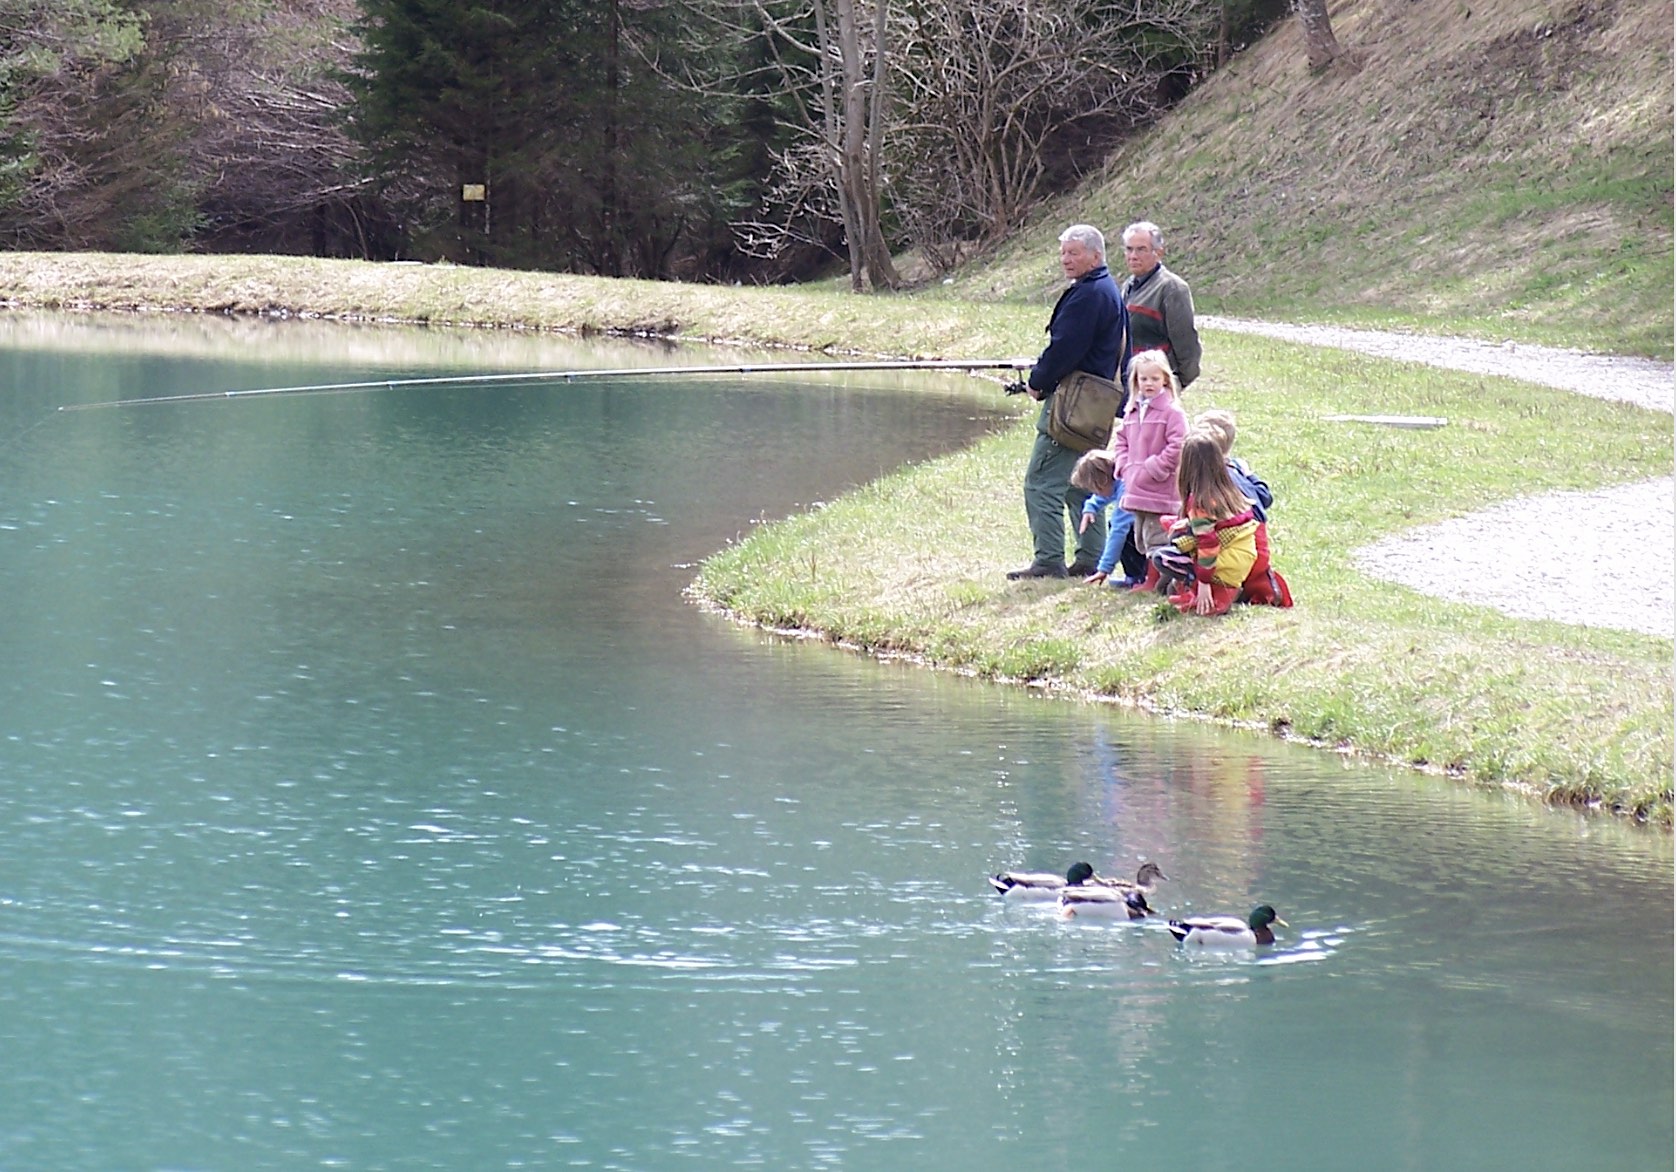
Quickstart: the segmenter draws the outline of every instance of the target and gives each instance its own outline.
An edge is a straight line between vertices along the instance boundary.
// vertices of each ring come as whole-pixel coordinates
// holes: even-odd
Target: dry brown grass
[[[883,297],[857,297],[824,288],[736,288],[434,265],[394,264],[268,256],[162,257],[122,254],[0,253],[0,302],[14,307],[184,311],[227,315],[278,314],[323,317],[339,321],[421,323],[669,337],[747,347],[773,347],[842,354],[970,358],[1033,353],[1040,346],[1041,316],[1029,307]]]
[[[1211,79],[1146,137],[1111,157],[1101,174],[970,277],[969,294],[1035,298],[1041,292],[1033,261],[1063,221],[1086,218],[1113,231],[1133,219],[1154,219],[1167,229],[1171,265],[1189,277],[1202,309],[1270,317],[1416,324],[1424,328],[1668,357],[1671,351],[1671,8],[1662,0],[1344,0],[1332,12],[1341,40],[1365,56],[1363,69],[1310,77],[1296,24],[1290,20]]]

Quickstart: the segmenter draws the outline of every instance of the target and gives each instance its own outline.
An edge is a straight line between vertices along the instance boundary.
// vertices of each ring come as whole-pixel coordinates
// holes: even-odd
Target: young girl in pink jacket
[[[1142,591],[1158,588],[1159,573],[1149,554],[1165,545],[1168,539],[1159,517],[1180,512],[1177,479],[1181,448],[1189,425],[1177,401],[1181,388],[1162,351],[1150,350],[1133,355],[1129,368],[1130,396],[1112,445],[1118,477],[1126,487],[1119,506],[1133,514],[1136,550],[1149,558],[1146,579],[1132,589]]]

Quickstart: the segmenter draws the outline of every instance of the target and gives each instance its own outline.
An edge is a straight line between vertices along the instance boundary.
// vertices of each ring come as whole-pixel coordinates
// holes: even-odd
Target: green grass
[[[1666,823],[1671,819],[1672,735],[1671,640],[1507,618],[1489,609],[1451,603],[1368,579],[1350,561],[1353,546],[1522,493],[1667,476],[1673,459],[1669,417],[1500,380],[1431,371],[1278,343],[1242,344],[1189,393],[1191,410],[1224,405],[1239,414],[1242,453],[1269,479],[1279,502],[1272,525],[1275,556],[1299,600],[1293,611],[1244,607],[1220,621],[1181,616],[1148,600],[1072,583],[1007,583],[1002,571],[1030,557],[1018,485],[1033,425],[1028,420],[972,449],[890,477],[812,514],[766,527],[705,563],[695,589],[705,598],[765,625],[811,629],[868,650],[911,653],[934,664],[997,679],[1043,681],[1142,705],[1259,726],[1488,783],[1528,788],[1552,800],[1602,805]],[[1323,422],[1333,412],[1444,414],[1452,425],[1437,431],[1386,430]]]
[[[699,593],[762,625],[805,629],[870,650],[898,652],[998,680],[1040,680],[1132,703],[1264,727],[1470,778],[1670,823],[1672,763],[1672,641],[1507,617],[1368,580],[1352,566],[1349,550],[1379,537],[1535,491],[1585,488],[1668,475],[1675,459],[1669,416],[1527,385],[1243,336],[1211,334],[1205,372],[1187,397],[1190,411],[1226,405],[1239,415],[1241,452],[1275,487],[1274,554],[1300,601],[1295,610],[1244,610],[1211,623],[1102,590],[1055,584],[1006,584],[1001,572],[1029,557],[1018,484],[1033,424],[1027,420],[973,448],[859,490],[812,514],[765,526],[704,564]],[[100,305],[453,322],[586,332],[634,332],[656,324],[688,338],[727,339],[787,349],[965,357],[1032,353],[1040,344],[1043,312],[1039,304],[985,304],[939,295],[858,298],[830,289],[724,289],[443,267],[374,265],[276,257],[178,258],[0,253],[0,290],[12,305]],[[1451,425],[1435,431],[1387,430],[1326,422],[1325,414],[1441,414]]]

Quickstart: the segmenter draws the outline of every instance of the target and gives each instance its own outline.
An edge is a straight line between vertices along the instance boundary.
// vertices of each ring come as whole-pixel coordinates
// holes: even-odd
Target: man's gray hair
[[[1164,244],[1162,231],[1156,224],[1149,221],[1138,221],[1125,228],[1121,238],[1126,242],[1129,235],[1137,233],[1144,233],[1149,234],[1154,250],[1162,250]]]
[[[1098,228],[1087,224],[1074,224],[1061,233],[1058,239],[1061,244],[1074,241],[1103,259],[1106,255],[1105,238]]]

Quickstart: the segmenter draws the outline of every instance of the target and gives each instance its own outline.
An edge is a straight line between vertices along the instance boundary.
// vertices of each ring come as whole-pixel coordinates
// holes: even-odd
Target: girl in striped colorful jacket
[[[1161,579],[1169,582],[1170,600],[1178,609],[1203,615],[1224,614],[1237,601],[1289,607],[1293,604],[1286,581],[1270,565],[1267,526],[1254,515],[1251,503],[1230,476],[1218,440],[1206,431],[1192,431],[1182,444],[1177,487],[1184,503],[1181,516],[1163,518],[1171,540],[1149,556]]]

